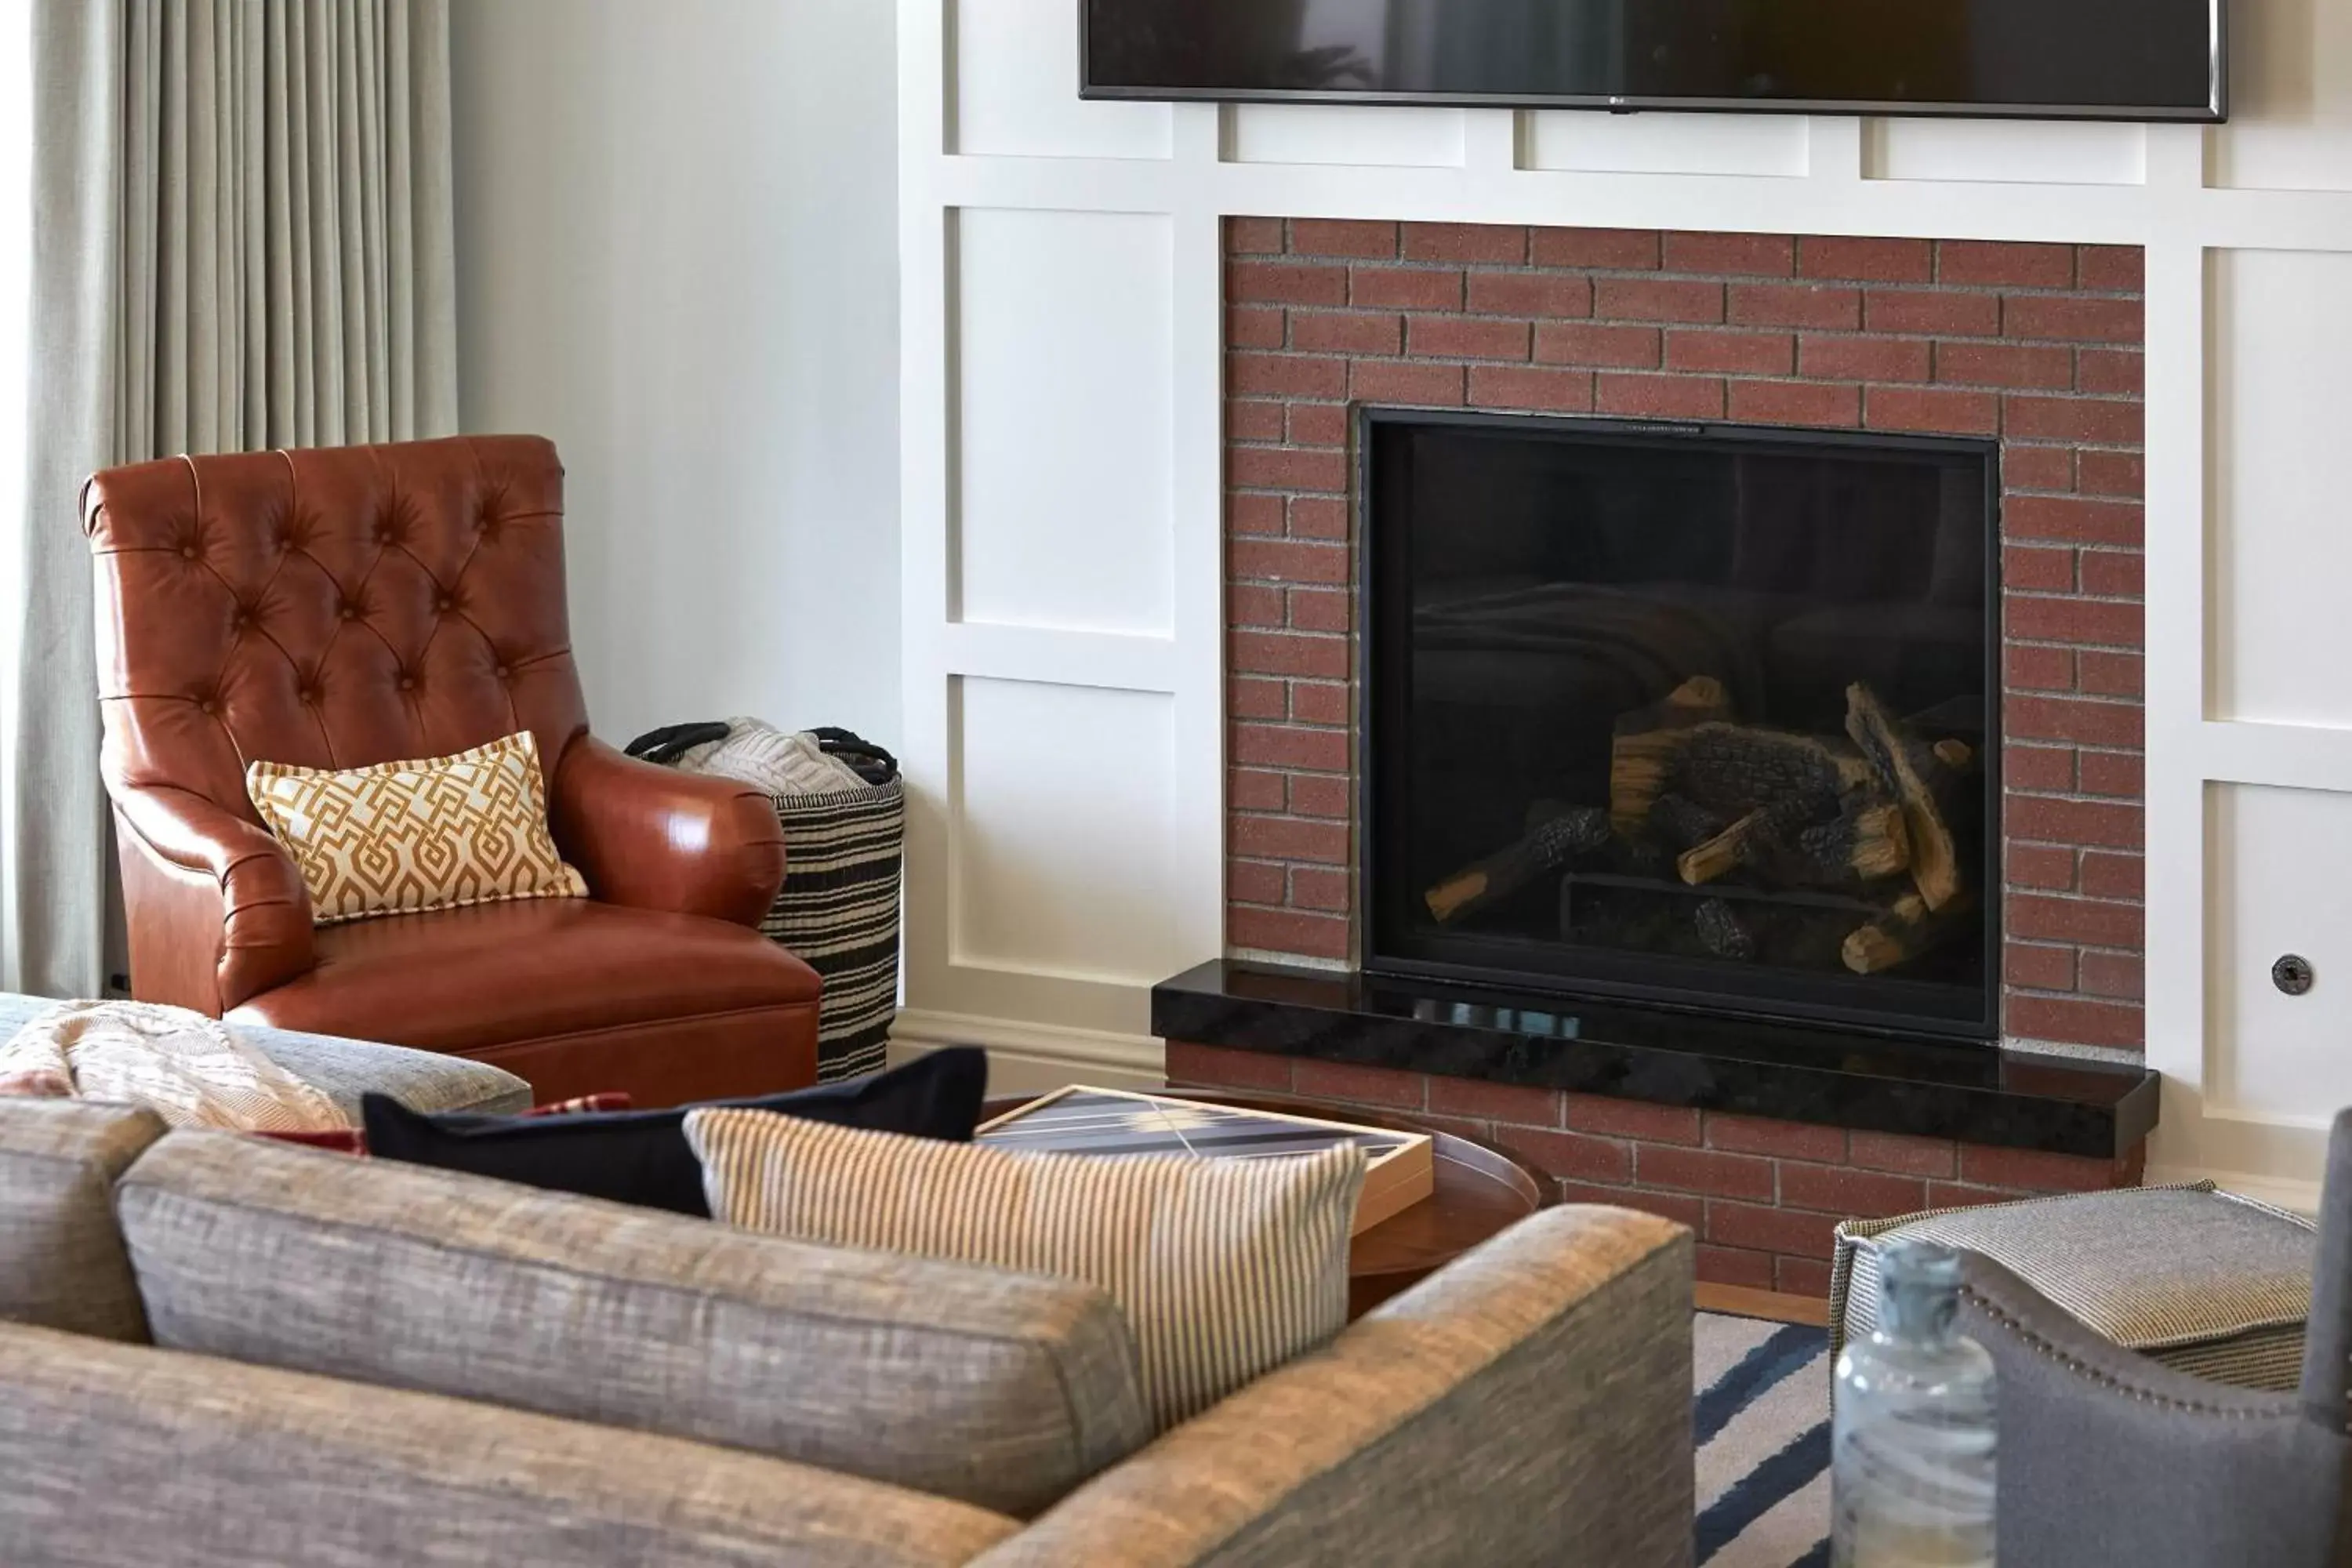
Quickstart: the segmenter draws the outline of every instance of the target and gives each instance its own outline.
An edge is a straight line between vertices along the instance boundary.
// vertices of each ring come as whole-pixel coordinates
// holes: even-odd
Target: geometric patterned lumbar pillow
[[[534,737],[526,731],[449,757],[396,762],[345,771],[315,770],[267,762],[251,763],[246,775],[248,794],[262,820],[290,852],[307,886],[317,924],[513,899],[586,896],[585,881],[561,857],[551,838]]]
[[[1307,1155],[1238,1158],[1152,1155],[1107,1157],[942,1142],[812,1122],[762,1110],[703,1108],[684,1118],[713,1216],[731,1225],[804,1240],[1076,1279],[1100,1287],[1125,1317],[1136,1341],[1146,1399],[1161,1430],[1181,1422],[1277,1366],[1328,1342],[1346,1325],[1350,1226],[1364,1177],[1365,1152],[1352,1142]]]

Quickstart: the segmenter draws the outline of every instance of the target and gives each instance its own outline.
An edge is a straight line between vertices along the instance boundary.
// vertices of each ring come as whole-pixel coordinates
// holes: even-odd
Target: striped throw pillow
[[[1351,1144],[1306,1155],[1250,1160],[1167,1156],[1106,1157],[1007,1151],[981,1144],[952,1144],[804,1121],[768,1111],[705,1108],[688,1114],[685,1131],[702,1164],[711,1214],[729,1224],[800,1239],[1077,1279],[1102,1288],[1127,1318],[1138,1343],[1145,1394],[1162,1429],[1193,1415],[1254,1379],[1336,1335],[1346,1323],[1349,1230],[1365,1169],[1362,1150]]]

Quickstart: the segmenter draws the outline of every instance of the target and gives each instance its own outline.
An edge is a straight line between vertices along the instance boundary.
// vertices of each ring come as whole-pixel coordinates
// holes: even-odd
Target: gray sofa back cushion
[[[141,1302],[111,1205],[114,1180],[165,1130],[158,1116],[131,1107],[69,1100],[0,1098],[0,1318],[119,1340],[142,1341],[148,1337]]]
[[[170,1563],[178,1568],[241,1568],[259,1563],[506,1568],[512,1564],[657,1563],[689,1568],[948,1568],[1012,1534],[1014,1521],[965,1505],[764,1458],[425,1394],[392,1391],[3,1324],[0,1331],[0,1561],[14,1568],[84,1568],[101,1563]]]
[[[788,1242],[687,1218],[448,1173],[216,1134],[182,1131],[164,1137],[122,1179],[117,1205],[156,1343],[385,1385],[421,1389],[751,1449],[1017,1514],[1031,1514],[1143,1444],[1150,1433],[1134,1347],[1123,1320],[1099,1290],[1071,1282]]]

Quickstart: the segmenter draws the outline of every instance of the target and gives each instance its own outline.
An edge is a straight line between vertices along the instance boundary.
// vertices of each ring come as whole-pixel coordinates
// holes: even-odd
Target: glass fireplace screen
[[[1361,757],[1367,968],[1971,1038],[1994,1034],[1996,733],[1997,452],[1993,443],[1721,426],[1364,410],[1360,442],[1365,634]]]

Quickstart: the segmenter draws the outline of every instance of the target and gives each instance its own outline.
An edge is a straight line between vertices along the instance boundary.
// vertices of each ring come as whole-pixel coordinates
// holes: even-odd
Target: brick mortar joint
[[[2109,907],[2145,908],[2145,900],[2112,898],[2083,894],[2064,889],[2047,889],[2029,887],[2011,889],[2022,895],[2055,901]],[[2057,938],[2027,938],[2026,941],[2063,942],[2070,939]]]
[[[2011,984],[2006,987],[2010,996],[2041,1001],[2062,1002],[2088,1006],[2104,1006],[2127,1010],[2134,1005],[2142,1002],[2143,998],[2078,990],[2057,992],[2045,987]]]
[[[1389,363],[1509,363],[1639,374],[1742,375],[1749,379],[1825,384],[1884,385],[1916,390],[1986,393],[2017,397],[2073,398],[2129,404],[2145,402],[2144,392],[1960,381],[1881,379],[1814,374],[1690,370],[1664,365],[1632,365],[1595,361],[1469,355],[1441,350],[1385,353],[1357,349],[1302,347],[1287,343],[1278,346],[1226,345],[1226,353],[1256,359]],[[1759,339],[1809,336],[1844,342],[1947,344],[2144,354],[2144,349],[2120,341],[2035,338],[1998,334],[1911,331],[1890,328],[1807,326],[1594,315],[1575,317],[1508,315],[1464,310],[1416,312],[1427,319],[1500,325],[1594,326]],[[1243,393],[1240,398],[1260,401],[1335,402],[1291,393]],[[1387,314],[1351,307],[1308,307],[1291,305],[1280,309],[1339,315]]]
[[[2048,649],[2070,651],[2117,652],[2137,655],[2147,652],[2143,646],[2073,643],[2004,635],[2003,643],[2004,647]],[[2146,605],[2143,599],[2119,601],[2128,604]],[[2108,698],[2109,700],[2132,701],[2138,699]],[[2070,595],[2052,595],[2063,599]],[[2041,690],[2028,687],[2028,690]]]
[[[1808,288],[1893,291],[1923,291],[1979,295],[2145,302],[2146,289],[2109,288],[2078,281],[2067,284],[1931,278],[1883,278],[1804,271],[1801,265],[1789,271],[1748,271],[1725,268],[1611,265],[1587,262],[1418,256],[1323,253],[1288,249],[1278,252],[1225,252],[1228,266],[1468,275],[1585,279],[1592,280],[1694,282],[1728,287],[1791,285]]]

